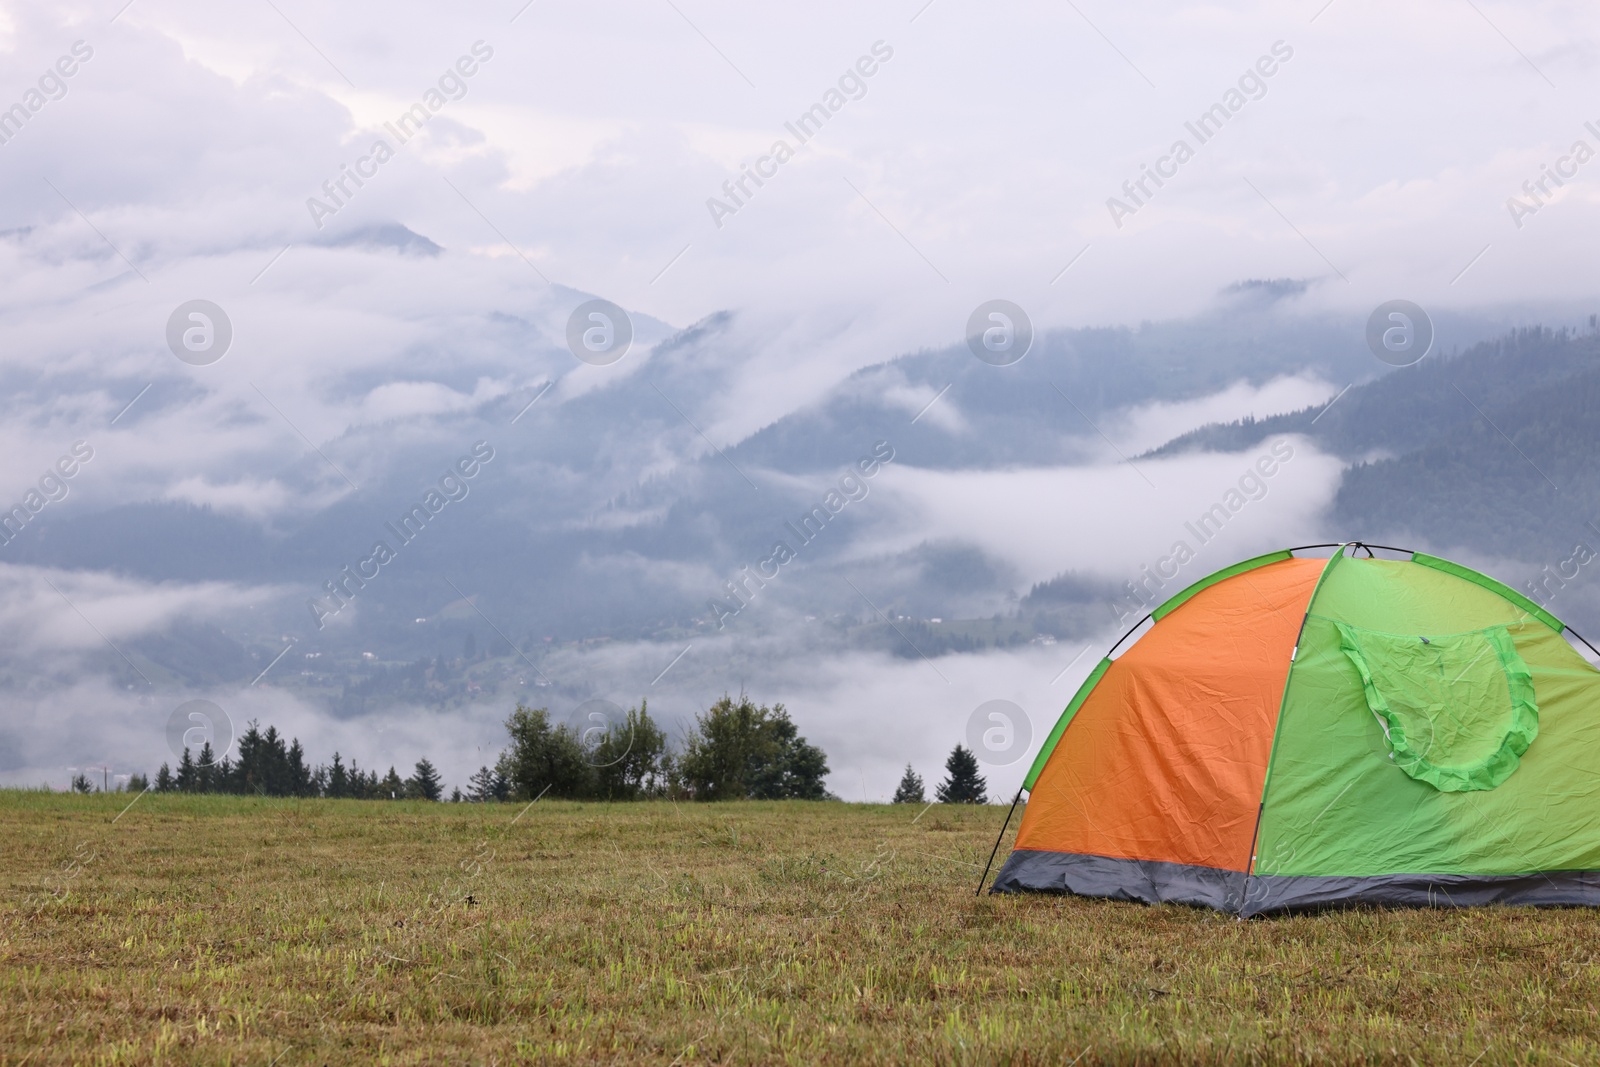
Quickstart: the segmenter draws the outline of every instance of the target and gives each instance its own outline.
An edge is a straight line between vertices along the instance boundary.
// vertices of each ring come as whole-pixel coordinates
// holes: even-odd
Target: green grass
[[[597,805],[556,802],[498,806],[146,796],[113,822],[130,797],[6,792],[0,798],[0,1065],[88,1064],[597,1063],[1181,1063],[1302,1062],[1591,1064],[1600,1061],[1600,916],[1586,910],[1359,911],[1245,922],[1206,911],[1043,896],[974,899],[973,890],[1003,811],[798,803]]]

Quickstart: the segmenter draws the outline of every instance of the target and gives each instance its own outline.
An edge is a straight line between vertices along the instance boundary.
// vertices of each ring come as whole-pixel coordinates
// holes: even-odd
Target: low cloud
[[[212,483],[200,475],[183,479],[166,490],[165,499],[237,514],[253,519],[262,519],[281,514],[295,498],[293,491],[281,482],[274,480],[243,479],[225,483]]]
[[[934,471],[898,464],[886,472],[876,489],[894,501],[875,513],[871,542],[891,551],[909,549],[935,532],[944,537],[970,543],[1014,566],[1026,583],[1044,581],[1070,569],[1116,580],[1136,577],[1141,564],[1166,553],[1190,523],[1224,496],[1254,464],[1263,448],[1232,454],[1203,453],[1105,466],[1043,468],[999,471]],[[1344,464],[1337,458],[1321,454],[1308,442],[1294,438],[1295,457],[1271,480],[1269,492],[1234,521],[1206,548],[1197,567],[1200,574],[1246,556],[1293,544],[1326,540],[1321,520],[1338,487]]]
[[[1222,390],[1189,400],[1141,405],[1122,412],[1104,424],[1105,431],[1124,452],[1133,455],[1155,448],[1200,426],[1297,411],[1330,400],[1341,389],[1313,375],[1298,374],[1275,378],[1258,386],[1241,380]]]
[[[118,645],[165,630],[175,622],[224,620],[255,604],[269,601],[281,593],[269,587],[223,582],[185,583],[151,583],[103,572],[62,570],[0,564],[0,638],[13,669],[25,665],[31,657],[57,658],[64,653],[77,658],[90,651],[115,654],[108,644]]]

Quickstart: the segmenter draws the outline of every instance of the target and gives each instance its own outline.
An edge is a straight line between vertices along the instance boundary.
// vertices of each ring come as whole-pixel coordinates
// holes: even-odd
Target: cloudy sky
[[[1592,295],[1600,140],[1596,15],[1591,4],[1429,0],[1400,7],[1363,0],[1292,3],[815,3],[790,10],[699,0],[394,4],[364,9],[280,0],[0,4],[0,266],[2,495],[18,498],[79,439],[95,450],[54,510],[165,500],[202,504],[276,528],[319,514],[419,450],[448,456],[465,446],[463,420],[533,401],[563,405],[639,372],[654,345],[724,310],[735,314],[714,359],[715,385],[692,399],[696,430],[629,453],[607,495],[659,476],[821,400],[859,367],[960,342],[973,307],[994,297],[1015,301],[1040,331],[1178,318],[1214,308],[1220,291],[1243,278],[1302,278],[1301,313],[1364,316],[1378,302],[1403,296],[1436,311],[1527,317],[1529,307],[1574,307]],[[1112,447],[1087,465],[962,472],[901,464],[887,480],[870,528],[884,553],[934,535],[981,545],[1033,582],[1094,558],[1121,574],[1160,553],[1179,518],[1211,501],[1252,457],[1200,457],[1148,465],[1159,494],[1131,479]],[[192,618],[226,619],[282,592],[267,582],[157,583],[102,570],[55,572],[0,561],[7,602],[0,626],[39,658],[8,690],[10,780],[57,779],[98,731],[147,737],[134,704],[96,712],[116,695],[80,669],[74,652]],[[1046,728],[1093,655],[1060,676],[1073,650],[922,662],[794,663],[767,678],[833,754],[840,794],[887,794],[901,754],[874,748],[865,717],[938,715],[957,731],[973,704],[995,696],[1024,702]],[[1117,414],[1111,435],[1133,452],[1213,418],[1286,410],[1330,397],[1344,383],[1295,377]],[[375,760],[406,760],[434,734],[424,720],[342,724],[258,689],[235,699],[330,749],[364,736]],[[1243,552],[1316,531],[1339,466],[1306,450],[1236,547]],[[636,353],[614,368],[581,365],[564,350],[568,315],[595,296],[633,314]],[[225,359],[198,367],[175,358],[166,331],[176,308],[196,299],[222,307],[233,332]],[[731,679],[728,660],[683,684],[681,718]],[[458,777],[497,726],[473,721],[444,760]],[[433,255],[359,255],[402,225]],[[617,653],[647,677],[656,649]],[[945,735],[916,756],[933,773]],[[929,419],[960,420],[956,399]]]

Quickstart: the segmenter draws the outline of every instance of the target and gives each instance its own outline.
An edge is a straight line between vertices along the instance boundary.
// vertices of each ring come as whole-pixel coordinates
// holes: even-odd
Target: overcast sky
[[[72,282],[108,281],[127,268],[62,200],[68,197],[155,285],[241,295],[275,252],[355,222],[399,220],[448,248],[472,251],[507,268],[505,284],[539,289],[547,278],[684,326],[717,308],[762,308],[784,316],[849,318],[909,349],[958,337],[969,306],[996,294],[1018,301],[1043,324],[1131,321],[1189,311],[1240,276],[1318,278],[1320,301],[1358,308],[1395,295],[1456,304],[1585,295],[1584,254],[1594,238],[1594,180],[1584,171],[1518,228],[1505,202],[1589,133],[1596,76],[1595,10],[1579,3],[1357,2],[1278,4],[819,3],[792,10],[687,0],[386,5],[382,14],[284,0],[217,4],[114,0],[111,4],[5,5],[3,100],[17,100],[79,39],[95,53],[2,152],[5,225],[49,228],[57,255],[89,258]],[[799,152],[719,226],[705,203],[790,133],[785,129],[876,48],[889,55]],[[416,140],[401,146],[385,129],[478,42],[492,54]],[[319,232],[305,203],[383,137],[397,154]],[[1181,139],[1195,152],[1119,229],[1107,205]],[[1244,105],[1203,145],[1186,128],[1265,58],[1275,74],[1250,77]],[[314,285],[290,252],[268,277],[310,299]]]
[[[14,496],[79,438],[97,443],[98,500],[184,499],[258,516],[316,512],[383,465],[385,426],[457,445],[426,424],[563,378],[555,403],[606,380],[561,352],[567,314],[588,293],[634,311],[642,348],[719,310],[736,311],[737,353],[706,413],[711,438],[731,443],[820,396],[856,367],[959,341],[973,307],[996,296],[1021,304],[1039,328],[1128,323],[1193,314],[1240,278],[1308,279],[1301,308],[1358,314],[1397,296],[1440,310],[1577,304],[1592,296],[1600,185],[1597,11],[1593,4],[1343,0],[1284,3],[926,2],[767,5],[688,0],[352,5],[250,0],[226,4],[110,0],[100,3],[0,4],[0,108],[13,108],[0,153],[1,472]],[[1035,575],[1067,568],[1007,505],[1120,494],[1110,456],[1104,468],[1015,472],[1002,478],[897,469],[884,494],[902,505],[878,519],[886,546],[937,531],[983,544]],[[238,586],[153,590],[87,575],[81,591],[125,637],[189,614],[247,604],[259,591]],[[1300,380],[1197,407],[1130,412],[1118,425],[1140,448],[1160,443],[1169,427],[1313,402],[1339,385]],[[1248,548],[1310,527],[1333,491],[1338,467],[1305,452],[1293,487],[1275,493]],[[224,306],[236,332],[226,360],[198,369],[173,359],[164,334],[173,308],[195,298]],[[92,642],[27,570],[3,565],[14,596],[4,626],[60,648]],[[1128,537],[1162,525],[1133,500],[1109,523],[1064,506],[1058,523],[1086,548],[1139,560],[1164,547]],[[369,227],[399,223],[444,249],[442,256],[352,259],[330,247]],[[300,485],[272,473],[284,451],[361,432],[374,445]],[[1171,516],[1213,498],[1239,462],[1220,457],[1212,480],[1167,466]],[[507,356],[495,316],[525,320],[545,343]],[[813,704],[866,699],[843,680],[820,682]],[[390,128],[418,104],[429,120],[414,136]],[[806,113],[827,115],[820,129],[791,130]],[[838,737],[845,716],[814,731]]]
[[[556,372],[533,361],[449,389],[407,381],[395,357],[410,348],[471,349],[489,312],[514,309],[558,341],[576,289],[681,328],[723,308],[741,312],[747,356],[715,418],[734,439],[815,398],[851,368],[958,339],[975,304],[999,296],[1024,306],[1039,327],[1138,322],[1193,312],[1241,277],[1296,277],[1314,282],[1299,306],[1364,311],[1398,296],[1438,309],[1580,300],[1590,295],[1598,162],[1572,161],[1577,139],[1597,149],[1595,11],[1580,4],[1380,3],[1234,4],[820,4],[793,11],[701,2],[392,5],[381,14],[282,0],[225,5],[116,0],[105,4],[0,5],[0,101],[43,104],[0,150],[0,262],[7,363],[42,391],[24,407],[30,432],[4,434],[22,470],[50,461],[61,433],[33,433],[50,417],[111,417],[153,377],[196,391],[195,424],[299,395],[305,434],[319,441],[359,423],[467,406]],[[230,358],[202,376],[171,359],[160,341],[171,309],[195,297],[219,302],[237,326]],[[317,248],[365,225],[399,222],[447,249],[447,268],[348,263]],[[332,409],[312,384],[335,373],[394,379]],[[451,96],[404,145],[387,129],[445,78]],[[342,202],[322,192],[382,140],[395,152]],[[776,172],[728,215],[707,208],[748,165]],[[802,147],[785,125],[828,101],[842,105]],[[1227,102],[1239,106],[1204,144],[1185,125]],[[38,92],[63,56],[76,73]],[[780,139],[798,151],[781,166],[767,158]],[[1157,188],[1143,167],[1177,172]],[[1180,166],[1171,156],[1179,139],[1194,151]],[[1578,174],[1557,187],[1542,168]],[[1511,196],[1538,210],[1512,217]]]

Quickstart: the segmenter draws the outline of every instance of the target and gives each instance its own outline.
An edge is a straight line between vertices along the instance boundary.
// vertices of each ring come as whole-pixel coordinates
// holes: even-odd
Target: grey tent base
[[[1202,906],[1243,916],[1366,905],[1395,906],[1480,906],[1493,904],[1535,906],[1600,906],[1600,872],[1555,872],[1507,875],[1406,874],[1374,876],[1254,876],[1202,866],[1017,849],[1011,854],[995,879],[991,892],[1059,892],[1149,904],[1172,903]]]

